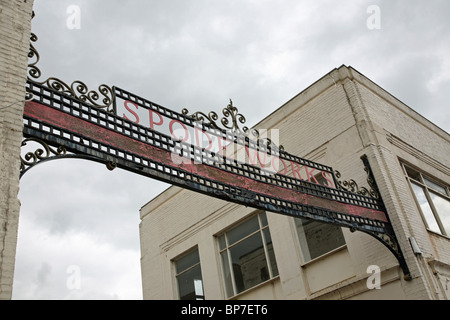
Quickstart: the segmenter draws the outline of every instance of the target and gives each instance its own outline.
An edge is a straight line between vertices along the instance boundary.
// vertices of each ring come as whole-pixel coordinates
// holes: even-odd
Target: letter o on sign
[[[189,140],[189,132],[185,124],[180,121],[173,119],[169,124],[169,129],[171,134],[173,138],[177,140],[181,140],[183,142],[187,142],[185,141]],[[174,126],[175,124],[179,124],[182,128],[179,127],[174,130]]]

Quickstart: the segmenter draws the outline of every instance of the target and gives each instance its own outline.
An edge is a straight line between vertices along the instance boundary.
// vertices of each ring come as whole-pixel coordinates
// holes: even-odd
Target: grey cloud
[[[51,274],[52,267],[47,263],[45,261],[41,266],[37,273],[37,284],[40,286],[44,286],[46,285]]]

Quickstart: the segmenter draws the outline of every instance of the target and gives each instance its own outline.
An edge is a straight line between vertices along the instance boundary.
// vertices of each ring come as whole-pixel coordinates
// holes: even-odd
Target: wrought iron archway
[[[362,157],[369,187],[359,187],[354,180],[340,181],[341,174],[330,167],[292,155],[269,139],[261,137],[258,131],[239,126],[245,123],[245,118],[231,102],[223,110],[223,116],[220,120],[216,112],[206,114],[199,112],[190,115],[186,108],[180,113],[170,110],[122,89],[101,84],[96,91],[90,90],[82,81],[75,81],[70,84],[53,77],[40,81],[41,72],[37,65],[40,57],[33,44],[37,39],[36,34],[31,34],[27,88],[27,97],[24,112],[24,135],[23,146],[30,142],[38,143],[40,147],[21,156],[21,176],[37,164],[52,160],[66,158],[82,158],[103,163],[111,170],[117,167],[218,198],[261,209],[295,217],[300,217],[349,228],[353,231],[362,231],[372,236],[385,245],[396,257],[407,281],[411,279],[410,273],[374,178],[367,157]],[[116,99],[127,101],[157,114],[168,119],[193,128],[198,124],[201,131],[235,143],[242,147],[275,156],[279,159],[326,173],[335,187],[319,184],[278,173],[266,175],[261,168],[229,158],[225,155],[190,144],[148,127],[143,126],[117,115]],[[172,159],[174,154],[189,160],[178,163]]]

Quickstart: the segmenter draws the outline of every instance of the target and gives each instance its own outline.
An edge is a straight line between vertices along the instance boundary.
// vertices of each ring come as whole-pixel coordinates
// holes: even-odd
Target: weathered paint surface
[[[371,209],[303,193],[283,187],[262,182],[243,176],[225,171],[205,164],[195,163],[191,160],[180,163],[175,163],[171,152],[155,147],[125,135],[86,121],[82,119],[35,102],[27,102],[25,105],[24,115],[48,124],[92,139],[98,142],[166,165],[171,167],[180,169],[217,182],[240,188],[264,195],[295,203],[300,203],[306,205],[354,216],[367,218],[384,222],[388,222],[386,215],[383,211]]]

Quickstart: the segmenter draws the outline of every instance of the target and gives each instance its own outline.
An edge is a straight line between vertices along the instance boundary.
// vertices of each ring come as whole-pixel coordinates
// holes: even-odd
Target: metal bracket
[[[389,226],[385,233],[374,230],[369,232],[365,229],[353,228],[349,228],[353,232],[357,230],[367,233],[385,245],[394,255],[397,259],[404,274],[404,279],[408,281],[412,279],[412,277],[401,249],[397,238],[390,222],[389,220]],[[341,189],[349,191],[357,194],[366,195],[378,200],[379,200],[383,207],[387,217],[390,220],[381,197],[378,187],[366,155],[362,155],[361,159],[364,165],[364,169],[367,174],[367,182],[371,188],[359,187],[356,182],[352,179],[345,181],[338,181],[338,185]],[[341,174],[336,170],[336,177],[340,179]]]
[[[21,163],[20,168],[20,173],[19,180],[23,177],[25,173],[35,166],[39,164],[53,160],[64,159],[81,159],[93,161],[101,163],[106,165],[107,169],[111,171],[117,167],[117,163],[113,161],[106,161],[102,158],[89,155],[78,154],[68,153],[65,146],[53,147],[49,145],[44,141],[40,139],[34,137],[30,137],[22,140],[22,147],[26,146],[28,142],[33,142],[38,144],[41,146],[33,151],[26,152],[24,156],[20,156]]]

